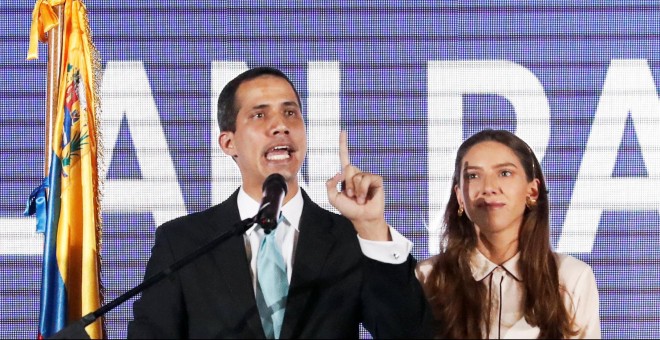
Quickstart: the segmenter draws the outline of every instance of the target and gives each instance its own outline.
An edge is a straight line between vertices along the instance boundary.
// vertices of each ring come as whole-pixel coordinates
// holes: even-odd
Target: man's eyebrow
[[[280,104],[283,106],[290,107],[294,106],[293,107],[299,108],[299,104],[297,102],[293,101],[286,101]],[[271,106],[270,104],[259,104],[254,106],[251,108],[255,110],[267,108]]]
[[[298,108],[299,106],[299,104],[297,102],[293,101],[286,101],[281,104],[284,106],[293,106]]]
[[[265,104],[259,104],[254,106],[253,105],[252,109],[261,109],[269,107],[271,105]]]

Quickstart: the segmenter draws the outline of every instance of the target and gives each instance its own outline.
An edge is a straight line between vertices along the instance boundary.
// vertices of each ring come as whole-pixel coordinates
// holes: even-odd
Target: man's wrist
[[[364,221],[352,222],[359,236],[363,239],[373,241],[393,241],[390,233],[389,226],[385,220],[381,219],[382,220],[370,221]]]

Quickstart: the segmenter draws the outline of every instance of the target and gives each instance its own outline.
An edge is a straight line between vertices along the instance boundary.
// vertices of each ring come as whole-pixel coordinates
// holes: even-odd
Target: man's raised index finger
[[[340,133],[340,151],[339,149],[340,156],[340,160],[342,169],[343,169],[347,166],[350,165],[350,161],[348,147],[347,136],[347,132],[342,130]]]

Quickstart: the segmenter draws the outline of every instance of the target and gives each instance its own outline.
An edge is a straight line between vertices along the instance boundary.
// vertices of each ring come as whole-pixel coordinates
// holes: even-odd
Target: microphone
[[[276,228],[279,219],[281,206],[287,191],[287,185],[284,178],[281,174],[275,173],[268,176],[264,182],[262,189],[263,193],[262,200],[259,210],[256,216],[256,221],[264,230],[267,234]]]

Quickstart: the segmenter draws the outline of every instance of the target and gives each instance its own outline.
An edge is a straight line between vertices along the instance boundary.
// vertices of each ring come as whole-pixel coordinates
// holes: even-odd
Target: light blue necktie
[[[275,239],[276,229],[265,236],[261,243],[257,257],[257,305],[265,334],[266,338],[273,339],[279,339],[284,316],[288,289],[288,282],[285,263]]]

